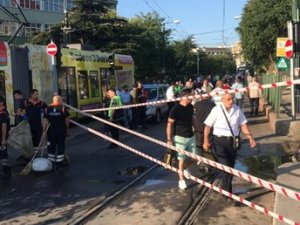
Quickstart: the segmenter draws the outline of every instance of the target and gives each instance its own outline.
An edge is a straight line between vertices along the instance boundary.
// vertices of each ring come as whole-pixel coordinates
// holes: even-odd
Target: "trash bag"
[[[26,121],[22,121],[16,126],[11,128],[9,132],[8,143],[10,146],[19,151],[23,154],[25,158],[29,159],[33,157],[34,153],[33,148],[32,138],[30,126],[28,122]]]

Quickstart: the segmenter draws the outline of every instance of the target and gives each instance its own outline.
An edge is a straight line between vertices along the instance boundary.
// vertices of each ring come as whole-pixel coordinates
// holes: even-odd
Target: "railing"
[[[281,99],[281,87],[277,87],[277,88],[264,89],[262,92],[264,97],[268,104],[270,104],[277,115],[278,117],[280,113]],[[283,79],[282,75],[271,75],[265,74],[263,75],[262,76],[262,84],[267,84],[279,82],[283,81]]]

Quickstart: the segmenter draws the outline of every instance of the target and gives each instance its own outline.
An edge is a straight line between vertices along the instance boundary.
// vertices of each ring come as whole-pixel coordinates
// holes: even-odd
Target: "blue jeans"
[[[236,97],[235,102],[235,104],[241,108],[239,109],[242,109],[242,105],[243,99],[237,99]]]

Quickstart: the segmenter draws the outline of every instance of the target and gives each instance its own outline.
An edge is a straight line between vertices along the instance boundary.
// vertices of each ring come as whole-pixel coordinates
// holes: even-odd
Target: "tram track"
[[[82,225],[87,223],[95,218],[102,212],[108,208],[121,198],[127,196],[125,195],[129,192],[143,180],[147,177],[152,176],[150,175],[161,167],[158,165],[153,165],[153,166],[130,182],[116,191],[111,194],[106,198],[97,202],[83,213],[79,216],[66,224],[71,225]],[[197,196],[193,200],[190,205],[183,214],[177,224],[182,225],[193,224],[199,213],[202,210],[209,200],[213,192],[212,190],[202,186],[197,191]],[[201,179],[205,179],[205,181],[210,182],[214,185],[220,184],[219,173],[209,173],[211,174],[206,174],[201,177]]]
[[[80,225],[84,224],[94,217],[96,215],[103,211],[105,209],[116,200],[124,195],[135,186],[144,178],[149,175],[160,167],[159,165],[155,164],[147,170],[138,176],[133,180],[113,193],[103,200],[101,200],[92,206],[82,214],[71,222],[67,223],[69,225]]]
[[[205,207],[208,202],[214,191],[204,186],[201,186],[199,190],[197,195],[194,200],[183,214],[182,216],[177,223],[177,225],[190,225],[194,224],[195,221],[201,210]],[[216,173],[212,173],[207,176],[206,181],[212,183],[212,185],[218,185],[220,182],[220,173],[218,172]]]

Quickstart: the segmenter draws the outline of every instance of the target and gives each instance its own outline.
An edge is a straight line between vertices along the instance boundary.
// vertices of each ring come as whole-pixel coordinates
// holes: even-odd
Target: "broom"
[[[24,168],[19,174],[19,175],[23,176],[27,175],[31,172],[32,168],[32,165],[33,161],[35,158],[40,149],[42,144],[43,144],[46,137],[46,134],[50,125],[49,123],[48,125],[45,132],[41,138],[41,139],[36,152],[35,151],[34,155],[30,161],[31,162],[28,162]]]

